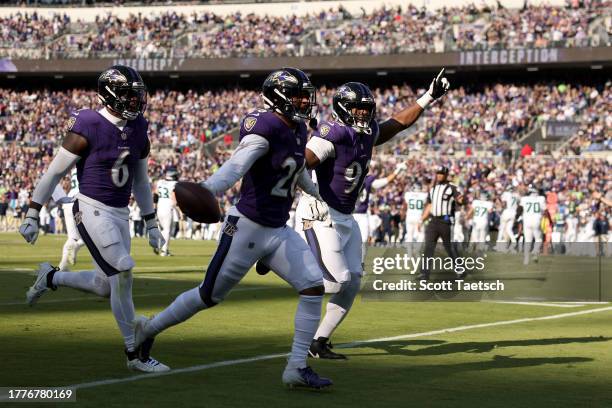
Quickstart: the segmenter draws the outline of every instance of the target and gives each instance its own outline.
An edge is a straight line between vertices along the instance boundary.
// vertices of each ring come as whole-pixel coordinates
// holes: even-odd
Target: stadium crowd
[[[474,93],[462,88],[449,91],[444,102],[429,109],[420,121],[416,131],[408,134],[386,150],[389,156],[378,156],[373,172],[383,175],[389,174],[398,160],[407,160],[410,169],[394,183],[376,192],[372,201],[372,213],[383,219],[375,239],[388,241],[401,239],[403,228],[400,221],[403,192],[429,183],[424,177],[444,157],[454,176],[454,181],[467,193],[468,201],[474,197],[476,191],[483,191],[495,199],[507,188],[533,184],[547,193],[556,195],[557,208],[550,208],[550,214],[566,214],[572,207],[585,223],[594,209],[590,198],[593,192],[612,191],[611,167],[606,161],[580,158],[555,160],[548,156],[522,157],[514,161],[504,154],[504,148],[534,121],[552,119],[563,120],[570,119],[582,121],[580,133],[567,144],[562,153],[575,154],[583,151],[610,148],[612,139],[609,107],[612,102],[609,82],[598,86],[576,85],[572,86],[562,83],[528,85],[494,84]],[[162,178],[166,168],[175,167],[184,179],[197,181],[207,179],[230,155],[224,144],[219,144],[215,154],[206,154],[197,141],[205,141],[236,126],[244,113],[258,105],[259,95],[254,91],[233,89],[220,91],[157,91],[151,93],[146,114],[150,122],[150,134],[154,145],[150,161],[150,174],[154,180]],[[70,112],[78,107],[97,106],[96,93],[74,89],[66,92],[44,91],[21,92],[13,91],[2,92],[8,96],[0,101],[0,230],[14,229],[19,218],[23,216],[34,182],[47,168]],[[375,91],[379,116],[383,119],[412,102],[419,91],[404,85]],[[495,153],[487,158],[470,155],[463,158],[449,154],[464,144],[485,148]],[[329,118],[333,88],[322,87],[319,91],[322,117]],[[227,207],[237,200],[239,187],[235,187],[220,200]],[[407,155],[429,147],[443,147],[434,155],[420,155],[415,159]]]
[[[577,136],[571,140],[561,151],[565,154],[574,154],[578,155],[584,152],[597,151],[612,150],[612,116],[609,109],[612,105],[612,94],[608,85],[601,96],[594,93],[591,94],[592,103],[588,104],[581,113],[579,117],[582,124]]]
[[[131,15],[124,19],[111,15],[99,15],[93,23],[79,23],[62,14],[46,19],[35,12],[18,14],[0,18],[0,57],[7,56],[27,58],[112,57],[199,57],[216,58],[242,56],[268,57],[273,56],[406,53],[419,51],[436,52],[456,50],[512,48],[582,47],[591,45],[590,26],[596,20],[605,25],[610,23],[611,8],[607,0],[570,0],[564,8],[545,5],[526,5],[520,9],[471,5],[433,10],[408,5],[404,7],[383,7],[366,14],[364,10],[358,15],[352,15],[342,7],[302,16],[291,15],[282,17],[237,13],[223,16],[209,12],[182,14],[171,11],[159,13],[153,7],[150,14]]]
[[[404,193],[410,191],[425,191],[429,188],[433,175],[433,170],[437,165],[444,164],[450,168],[451,179],[465,195],[467,204],[479,197],[487,197],[495,203],[495,210],[490,217],[491,232],[496,231],[503,208],[500,195],[505,191],[525,191],[528,185],[535,186],[546,198],[547,205],[546,210],[553,223],[542,227],[549,241],[553,231],[565,231],[567,217],[576,217],[582,232],[577,238],[590,241],[595,234],[590,228],[597,217],[608,221],[612,215],[612,209],[600,205],[599,201],[592,197],[595,192],[608,192],[609,200],[612,193],[612,176],[609,163],[603,159],[588,159],[577,157],[554,159],[549,156],[530,156],[508,161],[498,157],[488,158],[437,156],[413,158],[402,156],[382,154],[374,157],[370,173],[382,178],[390,174],[398,163],[405,162],[409,169],[386,186],[373,192],[370,201],[370,211],[374,220],[371,235],[372,243],[386,243],[403,242],[405,231],[403,207]],[[53,153],[51,148],[28,149],[27,153],[13,145],[0,150],[0,157],[3,163],[16,162],[9,170],[4,164],[0,181],[0,231],[15,230],[24,216],[33,185],[49,163]],[[230,155],[230,151],[219,148],[215,155],[204,156],[201,151],[185,151],[167,155],[152,154],[150,160],[150,172],[153,181],[162,178],[167,168],[177,168],[182,180],[202,181],[215,172]],[[177,217],[177,233],[179,237],[214,239],[217,226],[199,226],[183,217]],[[46,231],[63,232],[62,211],[51,203],[43,220]],[[223,196],[219,197],[222,208],[226,210],[239,199],[239,185],[236,185]],[[469,232],[470,220],[464,219],[470,204],[460,209],[459,226]],[[139,221],[137,207],[132,204],[133,221]]]
[[[528,5],[519,10],[504,8],[487,9],[487,13],[473,13],[469,14],[472,18],[469,23],[453,25],[455,48],[460,50],[477,49],[522,48],[579,47],[588,46],[589,42],[588,29],[591,22],[601,15],[605,2],[584,2],[583,6],[578,8],[578,2],[571,2],[565,9],[548,5],[535,6]]]
[[[546,226],[550,233],[556,228],[564,230],[566,217],[573,216],[578,218],[580,225],[588,230],[598,216],[602,215],[606,220],[612,217],[612,209],[600,205],[599,201],[593,198],[593,193],[598,192],[612,194],[612,177],[609,163],[604,159],[590,159],[571,157],[556,159],[544,156],[521,157],[516,160],[506,161],[496,158],[491,159],[470,157],[458,158],[439,156],[428,158],[407,158],[400,156],[384,156],[378,158],[371,171],[381,177],[391,173],[399,160],[408,163],[408,171],[383,188],[377,191],[370,203],[371,213],[380,217],[380,223],[375,230],[372,242],[402,242],[405,230],[402,221],[403,193],[410,191],[425,191],[429,188],[433,175],[433,169],[438,165],[443,164],[450,168],[451,180],[465,196],[468,205],[460,208],[460,225],[466,232],[470,227],[470,222],[464,218],[470,203],[477,198],[487,197],[495,203],[494,211],[490,216],[490,226],[492,231],[496,230],[503,207],[501,196],[504,191],[525,192],[527,186],[532,185],[546,197],[547,206],[546,210],[555,224]]]
[[[523,131],[542,121],[551,120],[574,120],[584,123],[582,131],[585,136],[579,140],[580,150],[588,150],[590,143],[596,143],[602,148],[610,145],[610,117],[608,108],[612,102],[611,82],[596,85],[571,85],[561,82],[531,84],[495,84],[473,89],[461,87],[450,90],[444,102],[426,111],[413,132],[392,148],[396,154],[403,154],[418,151],[428,147],[439,149],[444,154],[476,145],[501,155],[508,151]],[[191,90],[184,92],[169,90],[157,90],[149,95],[147,114],[150,124],[150,137],[154,143],[179,148],[193,146],[229,132],[238,126],[240,118],[255,106],[260,106],[260,97],[258,91],[234,88],[222,90]],[[60,136],[71,112],[82,107],[97,106],[96,92],[79,89],[61,91],[20,91],[1,89],[3,96],[0,100],[0,142],[13,141],[29,146],[56,142]],[[413,102],[422,89],[414,89],[406,84],[374,89],[380,119],[385,119]],[[330,118],[333,88],[322,86],[319,90],[320,109],[319,120]]]
[[[243,90],[235,88],[230,90],[196,92],[158,91],[149,93],[147,109],[147,118],[151,121],[150,134],[153,143],[179,147],[207,141],[237,126],[241,116],[260,102],[257,92]],[[66,91],[29,91],[21,92],[9,89],[0,89],[2,96],[0,100],[0,141],[14,141],[27,146],[35,146],[48,143],[55,144],[62,134],[71,112],[84,107],[94,107],[98,105],[97,92],[80,89],[74,89]]]

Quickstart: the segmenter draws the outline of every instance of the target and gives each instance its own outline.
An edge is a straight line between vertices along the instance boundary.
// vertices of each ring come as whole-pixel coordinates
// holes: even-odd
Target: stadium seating
[[[208,58],[362,54],[392,54],[422,51],[433,52],[460,50],[514,48],[583,47],[594,45],[607,45],[611,10],[604,0],[588,2],[588,7],[566,8],[540,5],[514,9],[467,6],[436,10],[423,9],[412,6],[392,8],[384,7],[369,13],[350,13],[341,7],[302,16],[291,15],[282,17],[235,12],[228,15],[218,15],[208,11],[186,14],[169,11],[160,14],[154,7],[155,14],[138,14],[122,18],[112,15],[101,14],[92,22],[80,22],[65,14],[47,18],[35,12],[18,14],[0,18],[0,57],[27,58],[136,57],[204,57]],[[603,38],[595,28],[603,25]]]
[[[383,160],[377,157],[379,174],[389,174],[398,160],[408,160],[409,170],[402,181],[377,192],[374,202],[397,211],[401,203],[403,189],[410,185],[427,183],[422,175],[426,175],[443,154],[461,186],[466,189],[483,189],[497,196],[508,186],[535,183],[547,189],[554,187],[566,192],[578,191],[585,197],[589,191],[605,191],[605,161],[579,159],[556,161],[549,156],[522,159],[512,162],[508,160],[523,131],[542,121],[551,119],[580,121],[580,132],[566,142],[559,151],[568,154],[611,148],[610,117],[608,112],[611,101],[610,82],[596,86],[556,83],[529,85],[493,83],[478,91],[460,87],[449,92],[444,102],[429,109],[416,125],[416,129],[385,150],[393,154]],[[152,176],[157,177],[169,166],[177,167],[183,179],[202,180],[209,176],[227,159],[229,153],[221,143],[214,154],[204,154],[200,144],[228,132],[237,126],[241,117],[259,103],[259,93],[252,90],[232,89],[220,91],[157,91],[151,93],[146,114],[151,123],[150,136],[154,144],[151,157]],[[20,92],[2,89],[5,101],[0,103],[0,160],[2,164],[0,190],[10,198],[16,211],[25,203],[36,180],[48,165],[71,111],[86,106],[97,106],[96,92],[77,89],[63,91],[32,91]],[[415,95],[422,91],[404,85],[375,90],[379,118],[385,118],[414,101]],[[330,118],[330,101],[335,89],[323,87],[319,91],[322,106],[321,118]],[[596,184],[589,184],[582,175],[584,170],[598,176]],[[223,202],[229,204],[236,200],[238,191],[235,187],[225,197]],[[487,151],[489,158],[475,157],[478,149]],[[428,159],[424,154],[431,148],[437,154]],[[408,157],[413,153],[418,153],[419,160]],[[513,178],[508,178],[507,174],[518,174]]]

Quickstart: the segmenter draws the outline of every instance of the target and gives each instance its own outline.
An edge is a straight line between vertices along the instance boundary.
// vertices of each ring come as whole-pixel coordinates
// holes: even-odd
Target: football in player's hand
[[[215,223],[220,220],[221,216],[219,205],[213,193],[198,183],[190,182],[177,182],[174,190],[177,203],[182,212],[194,221],[202,223]]]

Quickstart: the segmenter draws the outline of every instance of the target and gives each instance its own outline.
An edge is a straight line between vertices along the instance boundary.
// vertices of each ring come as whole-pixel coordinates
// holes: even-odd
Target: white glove
[[[37,239],[39,232],[39,211],[33,208],[29,208],[26,214],[26,217],[19,229],[20,233],[28,243],[34,245]]]
[[[329,214],[329,209],[326,203],[316,198],[311,196],[307,196],[306,207],[306,216],[302,218],[305,220],[311,220],[324,221],[328,218]]]
[[[438,99],[443,96],[447,92],[450,87],[449,81],[443,75],[445,70],[446,69],[442,68],[438,75],[433,79],[427,92],[422,96],[418,99],[416,103],[420,105],[424,109],[432,102]]]
[[[146,229],[149,242],[150,246],[155,249],[160,249],[165,244],[165,240],[162,235],[158,227],[156,218],[153,218],[146,221]]]
[[[400,162],[396,167],[393,174],[396,175],[398,175],[406,171],[407,171],[407,166],[404,162]]]

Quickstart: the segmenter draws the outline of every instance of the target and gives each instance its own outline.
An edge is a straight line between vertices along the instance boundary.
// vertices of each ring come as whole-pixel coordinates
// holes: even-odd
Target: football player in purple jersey
[[[83,109],[73,113],[68,122],[66,135],[56,155],[34,190],[25,220],[19,229],[21,234],[30,245],[36,242],[39,229],[39,211],[51,196],[58,182],[76,165],[79,189],[72,207],[76,227],[94,259],[94,270],[73,273],[60,271],[48,263],[41,263],[36,281],[26,294],[27,303],[32,305],[49,289],[55,290],[59,287],[70,287],[110,298],[111,308],[124,340],[128,369],[146,372],[158,372],[170,370],[167,366],[150,357],[153,338],[136,345],[133,326],[134,308],[132,297],[132,272],[134,261],[130,254],[129,211],[127,207],[132,191],[144,216],[150,245],[158,249],[164,243],[154,213],[152,192],[149,184],[147,158],[149,153],[148,122],[142,115],[146,106],[146,87],[138,71],[126,66],[116,65],[104,71],[98,78],[98,95],[103,107],[99,110]]]
[[[374,146],[383,144],[416,122],[429,104],[441,97],[447,92],[449,85],[443,69],[432,81],[428,90],[411,106],[395,114],[389,119],[380,123],[376,119],[376,103],[370,89],[362,83],[350,82],[339,87],[333,98],[333,120],[322,122],[306,146],[306,163],[308,168],[315,170],[320,195],[329,208],[329,218],[323,221],[316,220],[317,198],[304,195],[298,207],[298,212],[303,212],[304,230],[307,241],[323,270],[326,293],[332,294],[327,306],[326,313],[313,339],[309,353],[314,358],[343,359],[347,357],[331,350],[330,337],[348,313],[359,290],[363,272],[362,259],[362,241],[359,226],[353,215],[361,188],[367,174]]]
[[[318,389],[330,386],[333,382],[317,375],[306,363],[309,347],[320,320],[322,299],[324,292],[322,272],[309,247],[294,229],[286,226],[297,186],[309,194],[321,198],[305,169],[305,148],[307,141],[307,128],[305,123],[313,118],[316,96],[316,90],[304,72],[293,68],[284,68],[270,74],[264,83],[262,92],[265,108],[248,113],[241,122],[240,143],[229,160],[212,176],[201,184],[214,193],[223,193],[242,178],[239,202],[229,210],[216,251],[209,264],[202,284],[179,295],[173,303],[151,319],[140,317],[136,320],[137,343],[158,334],[169,327],[183,322],[201,310],[210,309],[223,300],[229,292],[245,275],[255,263],[261,260],[292,286],[300,294],[295,319],[295,332],[290,356],[281,381],[290,386],[301,386]],[[324,219],[327,214],[325,205],[319,205],[315,218]]]

